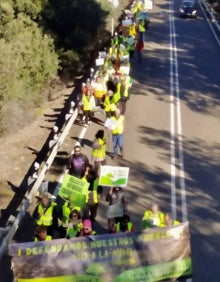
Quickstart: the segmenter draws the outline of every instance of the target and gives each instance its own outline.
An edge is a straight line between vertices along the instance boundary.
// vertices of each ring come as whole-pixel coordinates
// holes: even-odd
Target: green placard
[[[66,174],[59,191],[58,195],[62,198],[70,200],[73,206],[82,207],[84,206],[87,198],[89,183],[80,179],[70,175],[71,174]]]

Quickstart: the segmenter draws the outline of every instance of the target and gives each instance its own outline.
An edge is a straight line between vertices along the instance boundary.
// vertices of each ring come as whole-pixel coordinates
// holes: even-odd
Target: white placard
[[[105,127],[111,130],[114,130],[116,125],[116,122],[111,119],[112,118],[107,118],[104,125]]]
[[[144,7],[144,9],[148,10],[152,10],[153,8],[153,1],[149,0],[145,0]]]
[[[133,24],[132,20],[130,19],[126,19],[122,21],[122,24],[125,28],[125,26],[129,26]]]
[[[107,55],[105,51],[101,51],[97,54],[99,54],[99,58],[106,58]]]
[[[96,66],[99,66],[104,65],[104,59],[103,58],[99,58],[97,59],[96,60]]]

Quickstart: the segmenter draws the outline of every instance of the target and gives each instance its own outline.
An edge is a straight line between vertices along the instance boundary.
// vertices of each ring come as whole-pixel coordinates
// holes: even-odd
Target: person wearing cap
[[[123,157],[124,151],[124,122],[125,118],[124,115],[122,115],[119,109],[116,109],[115,114],[115,115],[111,117],[111,119],[114,123],[115,125],[113,130],[112,131],[113,152],[112,160],[113,159],[116,157],[118,157],[118,147],[119,147],[121,155],[121,157]]]
[[[159,205],[157,203],[153,203],[150,210],[146,210],[142,219],[142,229],[144,229],[156,227],[160,227],[164,226],[164,213],[160,211]]]
[[[74,146],[74,153],[70,156],[69,161],[69,167],[68,169],[70,174],[75,177],[80,178],[80,179],[84,177],[87,172],[89,171],[90,165],[89,160],[87,156],[81,152],[81,146],[79,143]]]
[[[92,228],[92,223],[90,219],[84,219],[82,225],[83,225],[81,230],[79,234],[80,237],[85,236],[89,236],[96,235],[96,233]]]
[[[48,235],[53,236],[54,230],[57,230],[58,226],[58,221],[57,208],[57,203],[51,201],[51,195],[48,193],[44,193],[43,195],[38,197],[40,201],[37,205],[33,213],[33,217],[37,226],[46,226],[48,231]]]

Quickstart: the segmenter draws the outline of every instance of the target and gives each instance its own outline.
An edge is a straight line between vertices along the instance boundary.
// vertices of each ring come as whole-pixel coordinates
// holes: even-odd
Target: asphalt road
[[[220,149],[219,133],[220,103],[219,97],[220,89],[219,69],[220,63],[220,49],[215,40],[201,10],[197,20],[191,19],[180,19],[178,15],[180,1],[170,2],[160,0],[155,3],[151,16],[151,23],[145,37],[145,47],[142,62],[138,63],[136,57],[132,60],[132,75],[134,81],[126,114],[125,143],[125,156],[123,160],[112,160],[108,156],[107,164],[129,166],[130,170],[129,181],[126,194],[127,206],[136,230],[140,230],[142,214],[150,205],[152,201],[157,201],[163,211],[171,211],[178,220],[189,220],[190,224],[192,253],[194,274],[192,282],[220,282],[220,242],[219,238],[220,230],[220,201],[218,193],[220,165],[218,161]],[[58,176],[62,171],[64,160],[73,147],[76,140],[82,129],[81,125],[75,124],[61,148],[58,156],[47,178],[55,186]],[[97,130],[101,127],[104,116],[98,114],[95,121],[88,129],[82,141],[83,150],[90,158],[91,152],[91,145]],[[97,228],[106,233],[106,201],[101,200],[97,218]],[[11,281],[8,271],[0,280],[6,282]],[[19,240],[24,241],[21,231],[17,236]]]

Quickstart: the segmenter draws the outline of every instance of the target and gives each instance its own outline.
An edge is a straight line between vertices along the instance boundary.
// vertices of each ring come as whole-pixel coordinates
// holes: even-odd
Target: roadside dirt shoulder
[[[56,122],[57,117],[63,108],[66,99],[72,92],[74,88],[70,88],[60,91],[58,94],[52,101],[45,103],[42,107],[42,112],[36,120],[16,133],[4,138],[0,138],[0,166],[1,170],[0,189],[0,209],[5,209],[19,187],[25,175],[35,159],[37,154],[41,149]]]

